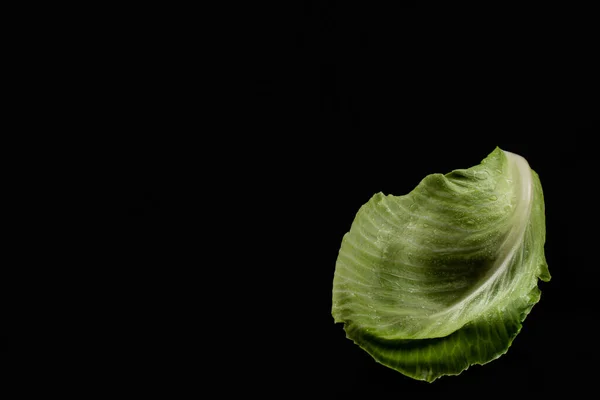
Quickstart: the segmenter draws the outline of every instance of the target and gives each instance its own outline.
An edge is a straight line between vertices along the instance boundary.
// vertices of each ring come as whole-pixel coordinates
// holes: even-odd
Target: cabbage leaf
[[[522,156],[497,148],[478,165],[444,174],[427,175],[408,195],[396,196],[377,193],[359,209],[348,233],[344,234],[336,263],[333,284],[332,314],[336,323],[342,323],[347,336],[380,363],[412,378],[431,382],[444,375],[458,375],[472,364],[486,364],[505,353],[520,330],[527,315],[540,298],[538,279],[549,281],[550,276],[544,254],[545,230],[545,213],[542,187],[538,176]]]

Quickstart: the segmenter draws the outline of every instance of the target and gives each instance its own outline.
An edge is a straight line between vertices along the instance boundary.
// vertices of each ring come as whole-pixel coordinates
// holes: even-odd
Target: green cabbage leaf
[[[538,279],[549,281],[550,276],[544,254],[545,230],[545,214],[543,194],[539,178],[524,158],[516,154],[497,148],[478,165],[444,174],[427,175],[410,194],[399,196],[377,193],[359,209],[348,233],[344,234],[336,263],[333,284],[332,314],[336,323],[342,323],[347,336],[380,363],[412,378],[431,382],[444,375],[458,375],[472,364],[485,364],[505,354],[521,328],[525,318],[540,298]]]

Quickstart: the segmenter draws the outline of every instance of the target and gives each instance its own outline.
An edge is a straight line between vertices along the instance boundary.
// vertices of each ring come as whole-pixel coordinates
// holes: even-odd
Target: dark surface
[[[437,21],[408,8],[393,13],[328,4],[299,7],[275,28],[256,25],[239,69],[244,82],[225,104],[225,124],[213,129],[197,120],[198,109],[154,106],[166,115],[160,127],[197,132],[171,147],[146,139],[126,169],[118,202],[126,212],[122,234],[125,245],[149,263],[137,266],[138,289],[146,300],[132,312],[151,332],[141,336],[154,344],[150,352],[138,351],[147,374],[140,382],[148,387],[167,380],[169,387],[193,387],[208,383],[203,368],[228,379],[223,391],[241,390],[247,394],[273,393],[284,399],[296,394],[342,398],[392,399],[412,395],[482,396],[563,391],[578,393],[593,387],[598,354],[594,324],[597,311],[598,264],[596,234],[597,150],[592,141],[599,132],[596,118],[598,82],[586,43],[574,39],[587,37],[586,23],[571,31],[572,41],[557,40],[563,33],[551,28],[542,36],[522,22],[513,38],[481,22],[477,30],[461,29],[461,23],[436,31]],[[542,295],[507,354],[484,366],[473,366],[458,377],[444,377],[431,384],[415,381],[379,364],[349,340],[331,316],[331,291],[337,251],[359,207],[377,192],[400,195],[410,192],[427,174],[475,166],[496,147],[524,156],[540,177],[545,196],[547,221],[546,254],[552,281],[540,284]],[[134,255],[130,265],[141,264]]]

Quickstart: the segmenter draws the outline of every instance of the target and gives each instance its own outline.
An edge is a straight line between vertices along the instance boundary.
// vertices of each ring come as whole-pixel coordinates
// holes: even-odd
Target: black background
[[[598,267],[594,230],[597,184],[595,141],[597,135],[598,81],[587,40],[593,31],[589,22],[569,19],[569,27],[558,20],[528,17],[501,24],[486,17],[476,20],[447,20],[443,14],[411,8],[389,10],[327,2],[317,5],[307,2],[294,8],[273,24],[253,23],[236,57],[234,91],[227,93],[220,127],[195,120],[196,138],[165,148],[156,140],[151,153],[135,159],[126,174],[119,203],[125,209],[123,244],[159,267],[140,266],[134,277],[149,284],[136,286],[149,300],[135,307],[140,323],[177,338],[167,344],[161,338],[153,351],[134,353],[158,371],[168,370],[160,360],[168,359],[176,372],[172,387],[200,384],[202,368],[227,378],[223,391],[238,390],[251,394],[271,393],[285,399],[297,394],[344,398],[447,394],[473,396],[586,390],[592,388],[598,354],[595,331]],[[540,177],[545,194],[547,225],[546,257],[553,280],[540,284],[542,295],[507,354],[484,366],[473,366],[457,377],[444,377],[431,384],[415,381],[379,364],[349,340],[331,316],[331,291],[337,251],[359,207],[377,192],[400,195],[410,192],[427,174],[474,166],[497,147],[524,156]],[[168,121],[193,120],[201,111],[177,103],[164,126],[177,130]]]

